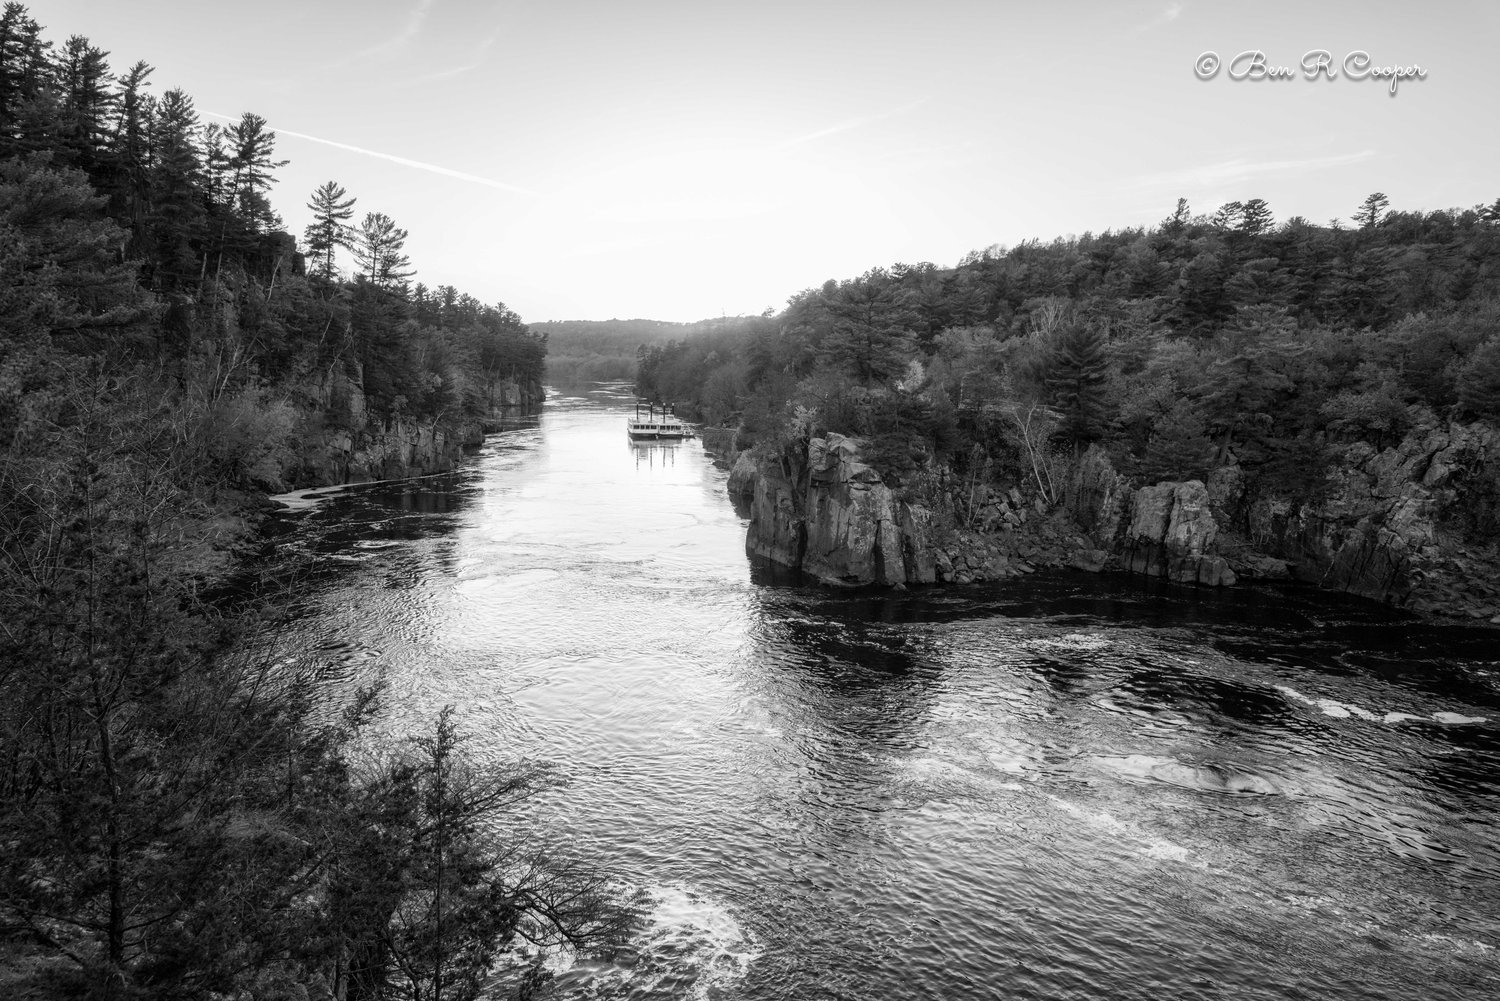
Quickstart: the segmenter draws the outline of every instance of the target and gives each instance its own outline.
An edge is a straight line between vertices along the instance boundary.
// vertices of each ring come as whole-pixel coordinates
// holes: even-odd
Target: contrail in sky
[[[275,133],[325,145],[421,170],[510,192],[536,197],[537,193],[522,187],[437,165],[280,128],[267,125]],[[237,122],[240,118],[212,112],[203,112],[211,117]]]
[[[772,146],[772,151],[779,151],[814,141],[825,137],[860,128],[907,112],[925,103],[927,98],[909,102],[889,111],[844,121],[831,126]]]

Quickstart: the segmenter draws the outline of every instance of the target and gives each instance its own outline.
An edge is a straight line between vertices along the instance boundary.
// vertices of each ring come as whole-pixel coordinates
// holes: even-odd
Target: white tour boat
[[[632,440],[684,439],[688,433],[686,426],[675,416],[670,405],[665,405],[659,410],[653,404],[647,403],[648,413],[643,416],[640,411],[641,404],[637,402],[634,416],[627,419],[627,433]]]

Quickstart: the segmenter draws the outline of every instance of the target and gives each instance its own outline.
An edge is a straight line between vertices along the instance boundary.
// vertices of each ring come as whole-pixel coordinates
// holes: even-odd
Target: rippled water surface
[[[1222,594],[1084,574],[1044,574],[1004,585],[885,594],[841,593],[804,585],[746,561],[743,522],[700,444],[632,446],[622,431],[630,397],[603,389],[550,400],[538,421],[493,437],[459,474],[359,487],[304,500],[285,519],[273,559],[298,579],[305,613],[285,640],[326,660],[331,685],[385,679],[392,692],[390,730],[416,729],[453,703],[483,756],[551,758],[571,777],[537,812],[550,835],[574,850],[608,860],[625,882],[650,889],[655,907],[636,947],[614,963],[579,963],[558,978],[564,996],[662,998],[1476,998],[1500,996],[1500,632],[1434,627],[1322,594],[1245,589]]]

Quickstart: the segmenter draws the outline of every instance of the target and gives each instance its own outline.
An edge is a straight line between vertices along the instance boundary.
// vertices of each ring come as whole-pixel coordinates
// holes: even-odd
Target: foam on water
[[[729,908],[697,888],[678,882],[653,885],[647,891],[651,904],[641,927],[630,943],[608,960],[584,960],[564,949],[546,956],[545,965],[555,974],[554,987],[563,997],[637,999],[715,999],[723,997],[744,978],[761,951],[754,940],[741,926]]]
[[[392,480],[374,480],[319,487],[298,489],[275,495],[271,495],[268,499],[295,512],[307,511],[319,507],[326,501],[352,490],[388,484],[421,480],[428,477],[411,477],[411,478]]]
[[[1109,639],[1096,633],[1070,632],[1059,636],[1038,638],[1027,640],[1024,644],[1027,648],[1066,651],[1093,652],[1109,648],[1112,644]]]
[[[1387,723],[1399,723],[1405,721],[1432,721],[1448,725],[1460,725],[1484,723],[1489,721],[1488,717],[1471,716],[1451,711],[1437,711],[1426,716],[1396,711],[1377,713],[1352,704],[1332,699],[1308,696],[1286,685],[1275,685],[1276,689],[1294,701],[1319,708],[1324,715],[1336,718],[1356,717],[1364,720]]]
[[[1120,820],[1106,811],[1090,809],[1050,793],[1043,793],[1046,799],[1078,821],[1115,838],[1117,842],[1133,843],[1140,855],[1150,859],[1182,863],[1200,869],[1207,869],[1207,862],[1194,858],[1191,849],[1145,830],[1133,823]]]

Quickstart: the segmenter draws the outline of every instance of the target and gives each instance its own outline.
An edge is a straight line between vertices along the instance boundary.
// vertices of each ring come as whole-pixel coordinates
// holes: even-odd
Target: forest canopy
[[[561,780],[540,762],[477,766],[465,759],[461,723],[451,712],[377,757],[355,750],[382,705],[378,689],[327,699],[315,657],[265,644],[285,612],[273,587],[233,560],[249,538],[255,497],[297,476],[300,443],[454,429],[489,415],[504,383],[539,385],[547,345],[509,308],[416,281],[400,224],[331,181],[305,196],[313,217],[300,250],[274,206],[277,134],[253,112],[226,126],[203,121],[188,93],[153,90],[149,64],[112,67],[107,54],[79,35],[54,44],[22,4],[8,2],[0,12],[0,600],[0,989],[3,997],[461,999],[497,990],[531,991],[546,973],[525,962],[496,979],[506,949],[608,946],[628,930],[635,907],[586,862],[554,853],[509,822],[520,804]]]
[[[964,469],[973,462],[1023,466],[1015,414],[1038,414],[1048,446],[1072,451],[1094,443],[1108,450],[1117,468],[1145,481],[1202,476],[1214,466],[1235,462],[1263,483],[1294,492],[1316,491],[1331,445],[1358,440],[1388,447],[1415,426],[1447,419],[1500,420],[1500,202],[1463,209],[1399,211],[1379,192],[1350,200],[1350,218],[1319,225],[1297,216],[1278,223],[1269,204],[1255,197],[1196,214],[1184,199],[1159,224],[972,252],[955,266],[895,264],[798,292],[782,314],[729,333],[642,347],[638,383],[642,394],[670,401],[708,421],[736,423],[752,435],[775,437],[811,418],[816,428],[865,436],[897,477],[935,456]]]

